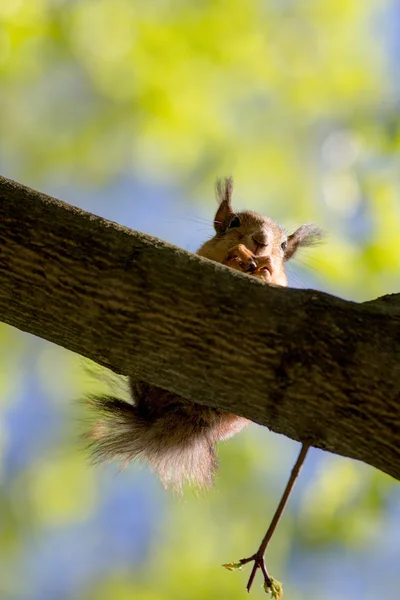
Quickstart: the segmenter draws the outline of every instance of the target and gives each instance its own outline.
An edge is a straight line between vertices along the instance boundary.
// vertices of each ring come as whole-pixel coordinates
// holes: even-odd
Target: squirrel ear
[[[286,261],[293,257],[299,247],[307,247],[317,245],[324,239],[324,232],[313,223],[310,223],[303,225],[288,237],[284,260]]]
[[[214,226],[217,233],[221,233],[225,230],[233,215],[231,204],[231,200],[233,189],[233,181],[232,177],[229,177],[224,180],[219,179],[216,183],[216,191],[217,201],[220,203],[214,219]]]

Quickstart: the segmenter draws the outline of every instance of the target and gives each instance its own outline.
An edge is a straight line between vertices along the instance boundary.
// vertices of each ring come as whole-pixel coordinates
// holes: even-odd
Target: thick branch
[[[400,479],[400,294],[360,305],[313,291],[273,287],[140,233],[129,230],[7,180],[0,178],[0,318],[5,322],[88,357],[119,372],[136,373],[143,379],[199,402],[238,413],[296,440],[308,440],[315,446],[362,460]]]

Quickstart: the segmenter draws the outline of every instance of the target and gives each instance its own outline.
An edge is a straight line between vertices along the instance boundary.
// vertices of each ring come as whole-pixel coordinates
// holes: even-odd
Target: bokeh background
[[[215,207],[213,187],[216,176],[235,175],[235,206],[261,211],[291,228],[313,219],[330,233],[324,246],[303,252],[289,269],[290,285],[317,288],[358,302],[400,290],[400,111],[400,2],[391,0],[0,0],[0,164],[1,174],[127,226],[152,234],[192,251],[213,232],[210,225]],[[73,401],[98,385],[86,375],[81,357],[4,325],[0,326],[0,600],[192,600],[244,598],[248,571],[229,573],[219,565],[251,554],[258,546],[298,452],[298,444],[255,425],[220,448],[220,472],[214,491],[170,496],[148,470],[132,466],[120,473],[117,465],[92,467],[78,437],[84,409]],[[270,573],[283,581],[286,600],[334,600],[399,598],[400,489],[391,478],[357,462],[313,450],[267,555]],[[265,598],[259,578],[251,595]]]

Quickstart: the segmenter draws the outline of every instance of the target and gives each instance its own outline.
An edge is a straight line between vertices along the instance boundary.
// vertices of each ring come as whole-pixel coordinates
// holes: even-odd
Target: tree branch
[[[5,322],[83,355],[118,372],[135,373],[142,379],[171,390],[189,399],[237,413],[297,440],[308,440],[315,446],[364,461],[400,479],[400,294],[361,304],[352,303],[315,291],[274,287],[143,234],[132,231],[0,177],[0,318]]]

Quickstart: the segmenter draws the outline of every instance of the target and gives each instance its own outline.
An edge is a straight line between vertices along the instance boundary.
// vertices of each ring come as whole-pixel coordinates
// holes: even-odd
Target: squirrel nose
[[[252,238],[254,242],[257,246],[267,246],[268,244],[268,238],[266,233],[262,232],[257,232],[256,234],[252,235]]]

